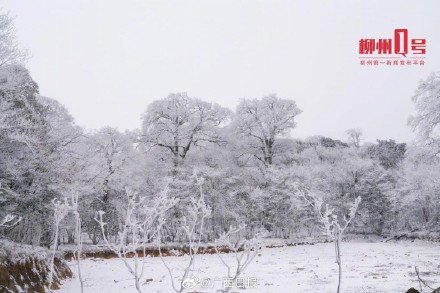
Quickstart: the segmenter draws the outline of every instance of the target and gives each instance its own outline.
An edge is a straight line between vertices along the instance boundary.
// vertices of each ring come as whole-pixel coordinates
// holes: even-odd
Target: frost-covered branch
[[[78,211],[78,194],[77,192],[73,192],[71,196],[71,204],[70,208],[75,218],[75,231],[77,246],[77,253],[76,257],[77,259],[78,277],[80,282],[81,288],[81,292],[84,292],[84,281],[82,277],[81,270],[81,265],[82,241],[82,237],[81,220],[80,215]]]
[[[106,224],[103,219],[104,212],[100,211],[95,219],[101,227],[103,238],[107,247],[113,251],[123,262],[127,269],[134,278],[137,291],[141,293],[140,280],[144,272],[144,263],[142,260],[142,267],[140,267],[139,260],[139,250],[143,250],[143,258],[145,255],[145,244],[154,237],[153,228],[154,223],[168,210],[178,202],[175,198],[167,198],[168,188],[165,189],[150,208],[146,203],[146,197],[137,196],[138,194],[126,188],[127,206],[123,220],[122,230],[118,232],[117,238],[115,243],[111,243],[106,236],[105,229]],[[134,266],[128,262],[127,258],[133,256],[134,260]]]
[[[334,208],[330,208],[328,204],[324,204],[323,199],[312,192],[307,192],[303,190],[298,190],[297,188],[296,192],[298,196],[306,201],[315,211],[318,216],[319,220],[323,227],[324,234],[334,239],[335,233],[338,233],[340,237],[349,225],[355,216],[356,212],[361,201],[361,196],[357,197],[354,202],[350,206],[348,215],[344,215],[344,217],[340,220],[334,210]]]
[[[232,278],[231,279],[233,283],[243,272],[246,268],[254,259],[258,255],[262,248],[260,234],[258,234],[253,238],[249,240],[244,239],[238,235],[245,227],[245,224],[237,228],[230,227],[228,231],[220,235],[220,236],[215,242],[215,248],[216,252],[222,263],[226,266],[228,273],[228,278]],[[228,264],[220,253],[219,248],[220,246],[224,247],[233,253],[236,261],[236,269],[234,275],[231,274],[231,265]],[[238,234],[236,242],[231,240],[231,235]],[[226,293],[230,291],[232,287],[228,287],[222,292]]]
[[[336,259],[339,269],[339,279],[337,292],[340,292],[342,277],[342,269],[340,245],[342,235],[355,216],[357,210],[361,201],[361,197],[357,197],[354,202],[350,206],[348,215],[344,215],[341,221],[338,219],[338,215],[334,213],[334,208],[330,208],[328,204],[324,204],[323,199],[313,192],[299,188],[297,184],[295,187],[297,195],[305,200],[308,204],[312,206],[318,216],[319,220],[323,227],[323,233],[334,240]]]
[[[164,260],[161,250],[160,243],[161,242],[160,235],[160,231],[162,228],[163,220],[158,227],[158,246],[161,259],[168,271],[172,282],[172,287],[175,292],[181,292],[185,289],[184,284],[193,266],[199,251],[203,234],[205,221],[211,214],[211,209],[205,202],[205,198],[203,190],[204,179],[194,174],[194,178],[199,189],[199,199],[191,198],[187,216],[184,216],[182,220],[182,230],[184,231],[188,241],[190,260],[184,271],[180,284],[180,288],[177,288],[171,270]]]
[[[0,222],[0,228],[9,228],[14,226],[20,222],[22,218],[20,217],[16,218],[18,217],[15,215],[7,214]]]

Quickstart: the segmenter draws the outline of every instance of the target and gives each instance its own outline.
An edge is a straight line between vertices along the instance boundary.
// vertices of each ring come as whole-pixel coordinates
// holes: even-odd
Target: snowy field
[[[404,292],[411,287],[418,287],[414,266],[418,267],[422,277],[426,281],[432,281],[433,286],[440,287],[440,244],[416,241],[414,242],[380,243],[361,243],[351,242],[342,244],[343,279],[342,292],[384,292],[389,293],[396,292]],[[278,248],[266,248],[262,252],[246,270],[240,281],[244,281],[246,286],[252,286],[255,278],[257,282],[256,288],[250,288],[245,292],[330,292],[335,293],[337,285],[337,266],[335,262],[334,247],[331,243]],[[126,292],[136,292],[133,281],[122,261],[115,258],[107,260],[103,259],[88,259],[83,261],[82,270],[85,281],[85,292],[109,293]],[[215,292],[223,287],[224,278],[227,274],[226,268],[221,262],[217,255],[200,255],[196,264],[192,277],[196,277],[201,281],[214,283],[214,288],[205,288],[200,284],[186,292]],[[155,257],[145,259],[146,272],[143,278],[142,287],[143,292],[161,292],[168,293],[173,292],[168,274],[160,259]],[[187,256],[165,257],[175,276],[181,275],[184,267],[188,260]],[[76,293],[80,292],[79,281],[75,278],[65,282],[58,292],[62,293],[69,292]],[[231,254],[224,257],[230,264],[234,264]],[[76,274],[75,263],[70,262],[71,269]],[[245,290],[234,288],[233,292]]]

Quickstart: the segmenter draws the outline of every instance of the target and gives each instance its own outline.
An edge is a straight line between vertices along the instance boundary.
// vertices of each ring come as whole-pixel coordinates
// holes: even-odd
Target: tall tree
[[[417,140],[420,144],[432,146],[435,150],[437,154],[440,153],[440,72],[435,73],[431,73],[427,79],[423,81],[421,81],[412,99],[415,105],[417,114],[409,118],[408,124],[413,128],[417,136]]]
[[[100,230],[94,218],[93,210],[103,210],[105,213],[104,219],[108,222],[106,232],[112,235],[118,231],[118,226],[117,209],[123,197],[125,187],[129,186],[132,187],[133,174],[130,169],[134,164],[134,145],[129,136],[118,131],[117,129],[109,127],[104,127],[90,136],[87,142],[89,147],[86,168],[85,176],[89,178],[89,184],[92,185],[91,192],[92,197],[87,202],[84,219],[85,231],[94,237],[100,234]]]
[[[37,83],[32,79],[27,69],[20,65],[8,65],[0,67],[0,132],[4,135],[19,141],[30,144],[38,141],[38,136],[42,136],[46,129],[45,112],[45,108],[37,101],[38,87]]]
[[[295,117],[302,112],[297,106],[295,101],[291,100],[278,98],[274,93],[261,99],[242,99],[237,109],[234,121],[234,126],[239,135],[257,143],[257,152],[253,155],[266,165],[271,165],[273,161],[274,149],[274,144],[277,138],[284,135],[288,135],[290,131],[296,127]]]
[[[213,143],[218,144],[223,141],[218,132],[219,127],[226,122],[230,114],[230,111],[216,104],[204,102],[197,98],[190,97],[185,93],[177,93],[175,94],[170,94],[167,98],[153,102],[147,109],[143,116],[142,135],[142,141],[147,144],[153,147],[161,147],[167,149],[172,154],[174,167],[178,167],[184,160],[190,149],[194,146],[201,146],[207,143]]]
[[[8,13],[2,13],[0,10],[0,66],[15,64],[20,64],[24,62],[28,54],[23,50],[19,48],[18,43],[16,39],[15,33],[15,29],[12,16],[11,18]]]
[[[360,147],[362,132],[360,128],[354,128],[346,130],[345,134],[346,134],[348,138],[348,142],[355,147],[358,148]]]

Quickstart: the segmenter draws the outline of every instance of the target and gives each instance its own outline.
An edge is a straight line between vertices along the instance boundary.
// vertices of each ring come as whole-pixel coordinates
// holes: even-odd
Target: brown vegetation
[[[44,293],[49,284],[48,285],[49,273],[49,260],[29,258],[28,260],[15,262],[10,261],[6,261],[0,264],[0,292],[21,292]],[[54,265],[54,271],[52,289],[59,289],[61,280],[72,277],[72,273],[65,261],[59,258],[55,258]]]

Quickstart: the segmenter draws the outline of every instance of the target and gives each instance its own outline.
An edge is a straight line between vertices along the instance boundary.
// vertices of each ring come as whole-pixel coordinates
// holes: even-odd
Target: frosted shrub
[[[329,237],[334,241],[335,246],[336,260],[339,268],[337,293],[340,292],[342,277],[341,248],[340,250],[341,239],[343,234],[348,226],[355,216],[356,212],[361,201],[361,197],[357,197],[353,203],[349,206],[349,213],[344,215],[343,219],[339,219],[333,208],[329,208],[329,204],[324,204],[322,198],[317,196],[316,193],[299,190],[298,195],[305,200],[308,204],[312,206],[318,216],[318,217],[323,229],[323,233]]]
[[[187,215],[182,218],[182,226],[181,228],[185,233],[189,248],[189,254],[190,260],[185,269],[182,277],[179,286],[176,285],[171,269],[164,260],[161,250],[160,230],[164,224],[163,220],[159,223],[158,230],[159,231],[157,241],[159,249],[160,257],[170,276],[173,290],[178,293],[185,291],[184,281],[188,278],[198,254],[201,244],[201,240],[203,236],[205,220],[211,215],[211,211],[210,207],[206,205],[203,190],[203,178],[200,178],[194,175],[196,183],[199,188],[199,198],[190,198],[190,203],[187,211]]]
[[[240,236],[240,232],[246,227],[244,225],[237,228],[231,228],[220,236],[215,242],[215,247],[217,255],[223,264],[227,269],[227,276],[233,284],[236,280],[261,251],[262,246],[259,232],[253,239],[244,239]],[[221,254],[220,248],[226,248],[230,252],[234,254],[234,258],[236,261],[234,273],[232,270],[233,266],[229,264]],[[226,293],[230,291],[233,287],[228,287],[222,292]]]
[[[106,236],[105,229],[106,224],[103,219],[104,211],[99,211],[96,220],[101,228],[104,241],[107,247],[115,253],[123,262],[127,269],[134,278],[136,290],[141,293],[141,286],[140,281],[144,272],[144,264],[143,257],[145,257],[145,244],[152,239],[154,235],[153,230],[153,226],[156,222],[158,218],[162,216],[166,211],[176,204],[177,200],[173,198],[169,199],[167,196],[167,187],[155,200],[150,207],[146,202],[146,197],[139,196],[138,194],[128,189],[126,191],[127,206],[122,221],[122,229],[118,233],[115,243],[111,243]],[[131,264],[128,260],[129,256],[134,258],[134,264]],[[143,251],[142,261],[140,261],[139,254],[140,249]]]

